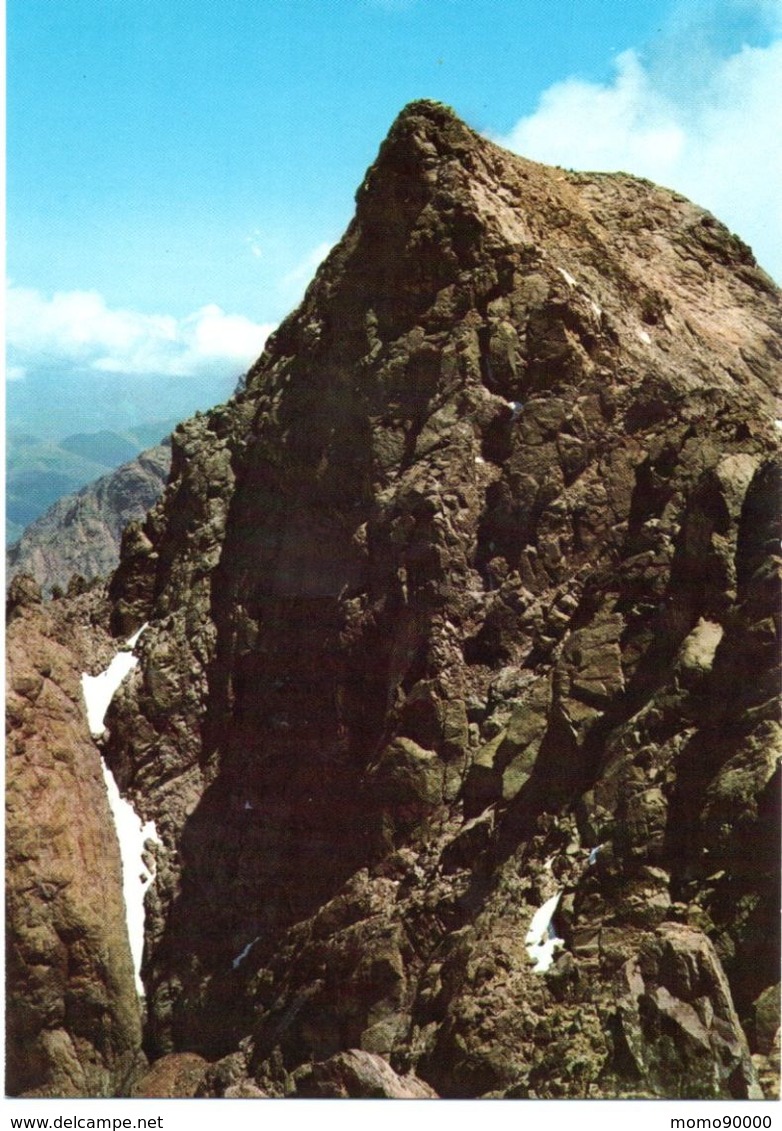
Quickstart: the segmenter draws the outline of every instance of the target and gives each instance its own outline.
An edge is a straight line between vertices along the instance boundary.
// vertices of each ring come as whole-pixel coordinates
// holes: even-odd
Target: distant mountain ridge
[[[207,372],[187,377],[177,377],[151,373],[117,374],[72,366],[31,364],[24,378],[8,382],[6,393],[6,429],[9,434],[26,433],[55,441],[75,433],[91,433],[106,429],[122,435],[136,430],[138,422],[148,419],[151,412],[161,421],[184,419],[227,398],[235,386],[240,372],[222,373]],[[156,436],[140,446],[147,447],[159,440],[161,436]]]
[[[99,461],[112,466],[127,462],[135,457],[138,452],[137,444],[123,436],[107,430],[102,430],[95,433],[77,433],[69,436],[62,440],[59,446],[68,452],[86,459]]]
[[[47,440],[28,433],[10,433],[7,438],[6,475],[6,546],[19,539],[26,528],[58,500],[93,482],[112,470],[132,460],[143,451],[160,443],[178,423],[178,419],[164,419],[140,424],[129,430],[121,432],[106,430],[71,434],[60,440]]]
[[[89,581],[108,574],[116,567],[123,529],[132,521],[141,519],[158,499],[164,487],[170,466],[171,450],[168,442],[150,449],[74,493],[63,496],[25,529],[20,539],[8,547],[6,554],[6,575],[9,582],[17,572],[33,576],[47,596],[57,588],[65,589],[73,575],[77,574]]]

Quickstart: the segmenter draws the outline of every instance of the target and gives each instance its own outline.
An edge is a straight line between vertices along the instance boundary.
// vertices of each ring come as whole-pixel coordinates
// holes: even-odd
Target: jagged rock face
[[[105,598],[97,591],[44,607],[29,578],[12,584],[6,644],[8,667],[6,810],[6,933],[7,939],[6,1094],[45,1096],[109,1096],[124,1093],[141,1064],[141,1015],[126,932],[119,851],[97,750],[88,733],[80,692],[80,669],[110,647]]]
[[[62,498],[26,528],[20,539],[9,548],[6,554],[6,575],[8,579],[21,572],[33,577],[47,595],[57,588],[66,590],[73,576],[77,575],[87,582],[109,575],[117,567],[122,532],[130,522],[141,520],[160,497],[167,478],[170,462],[170,446],[161,444],[141,454],[137,458],[75,493]]]
[[[778,982],[776,709],[778,525],[773,398],[779,376],[779,296],[745,247],[711,217],[677,195],[625,176],[570,174],[517,159],[476,136],[444,107],[419,102],[400,115],[358,194],[356,219],[318,273],[300,309],[278,329],[235,400],[174,432],[171,482],[146,521],[129,529],[110,589],[116,633],[151,622],[138,645],[142,663],[112,704],[107,756],[121,785],[166,844],[148,900],[146,964],[149,1057],[192,1052],[212,1062],[198,1094],[365,1094],[375,1056],[378,1080],[415,1080],[442,1096],[757,1095],[772,1055],[770,988]],[[526,940],[534,910],[561,892],[553,926],[564,943],[547,973],[535,971]],[[166,1078],[179,1079],[182,1061],[166,1059]]]

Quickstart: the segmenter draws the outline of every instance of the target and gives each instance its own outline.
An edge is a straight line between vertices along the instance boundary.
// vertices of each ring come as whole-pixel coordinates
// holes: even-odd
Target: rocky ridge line
[[[755,1097],[776,1087],[778,1023],[778,476],[774,402],[780,374],[780,296],[741,241],[684,198],[631,177],[564,173],[515,158],[475,135],[444,106],[416,102],[399,117],[358,194],[356,218],[232,401],[176,430],[170,482],[158,507],[128,529],[110,591],[113,631],[126,635],[147,621],[137,670],[110,708],[106,759],[141,815],[155,821],[165,846],[147,902],[145,1050],[154,1063],[138,1094],[338,1095]],[[525,942],[536,909],[560,893],[552,929],[565,941],[547,973],[536,972]]]

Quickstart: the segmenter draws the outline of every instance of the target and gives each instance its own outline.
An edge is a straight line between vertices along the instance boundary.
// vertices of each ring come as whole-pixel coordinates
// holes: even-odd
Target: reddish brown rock
[[[204,1058],[192,1053],[175,1053],[161,1057],[134,1084],[132,1094],[134,1098],[191,1098],[195,1096],[207,1070],[208,1065]]]
[[[81,670],[97,657],[110,655],[109,637],[101,624],[101,594],[97,591],[67,603],[19,607],[7,633],[8,692],[7,713],[6,832],[7,892],[7,977],[6,1090],[11,1095],[64,1096],[106,1096],[125,1094],[135,1071],[144,1063],[141,1051],[141,1007],[135,988],[122,896],[120,855],[97,749],[89,735],[80,684]]]

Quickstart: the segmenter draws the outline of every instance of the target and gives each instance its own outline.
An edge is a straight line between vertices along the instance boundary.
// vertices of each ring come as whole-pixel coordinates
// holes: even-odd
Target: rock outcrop
[[[98,752],[89,735],[81,697],[80,674],[99,655],[111,654],[105,597],[99,590],[44,606],[30,578],[16,578],[10,587],[6,644],[8,668],[6,806],[6,1022],[6,1092],[15,1095],[60,1097],[124,1095],[144,1061],[141,1051],[142,1014],[135,986],[123,906],[120,856]]]
[[[156,882],[147,895],[145,1052],[153,1063],[137,1094],[512,1097],[680,1096],[753,1098],[772,1091],[778,973],[778,467],[774,399],[780,376],[780,296],[745,246],[708,214],[675,194],[628,176],[565,173],[516,158],[478,137],[442,105],[415,102],[398,118],[358,193],[356,217],[233,400],[174,432],[171,478],[158,506],[127,530],[110,590],[112,631],[123,636],[150,622],[138,645],[139,666],[112,703],[105,755],[120,785],[162,836]],[[528,933],[536,909],[552,900],[550,960],[534,963]]]
[[[379,1055],[359,1050],[348,1050],[318,1064],[302,1066],[294,1075],[295,1086],[292,1095],[298,1098],[368,1098],[423,1099],[437,1098],[432,1089],[414,1076],[399,1077]]]
[[[61,498],[26,528],[20,538],[6,552],[6,578],[22,573],[33,577],[48,596],[57,589],[65,591],[74,575],[88,582],[108,575],[117,567],[122,533],[129,522],[142,519],[159,498],[165,485],[170,465],[170,446],[161,444],[143,453],[75,493]]]

